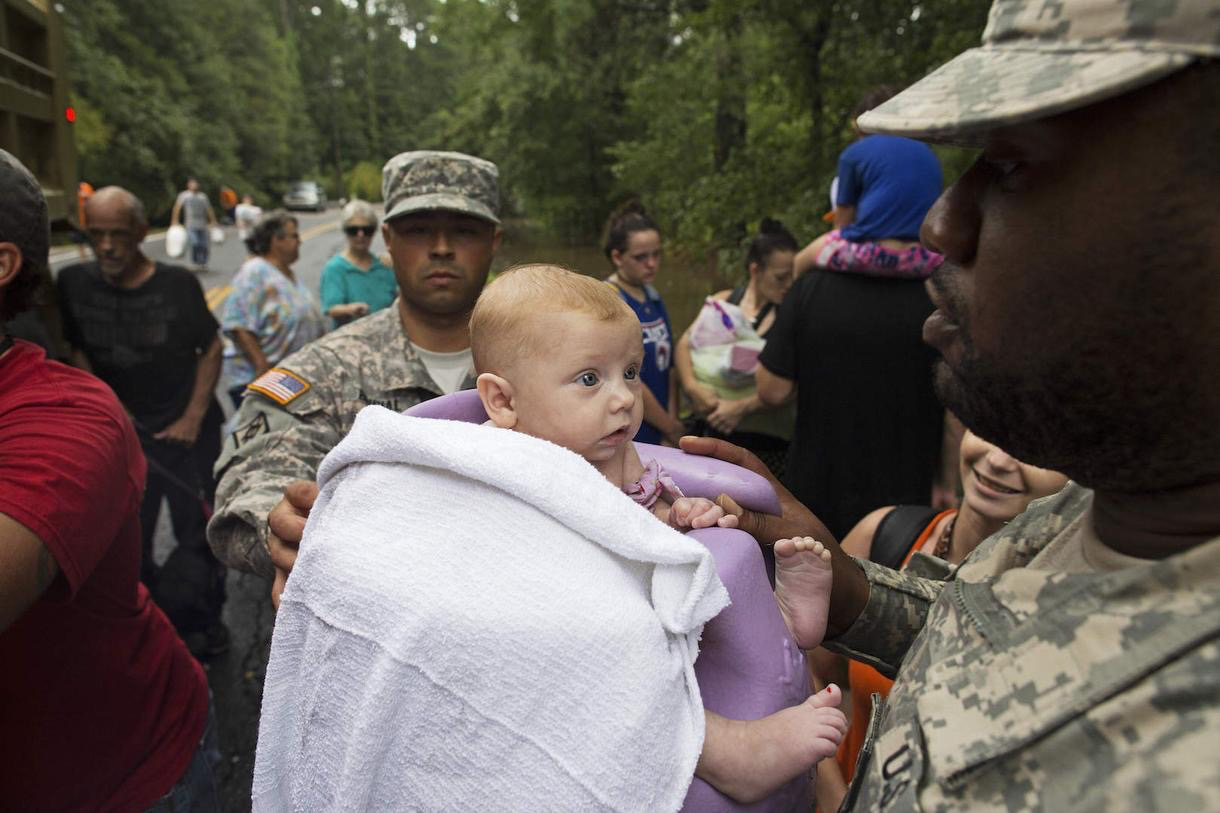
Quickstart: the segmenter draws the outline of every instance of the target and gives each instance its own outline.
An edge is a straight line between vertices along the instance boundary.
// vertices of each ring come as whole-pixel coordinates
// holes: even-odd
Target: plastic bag
[[[172,258],[177,258],[182,257],[186,249],[187,237],[187,233],[185,228],[180,225],[174,225],[167,230],[165,238],[165,247],[167,255]]]
[[[219,226],[212,226],[209,233],[211,242],[215,244],[220,244],[224,242],[225,238],[225,233],[223,228]]]
[[[739,307],[729,302],[708,297],[692,325],[691,336],[691,346],[695,349],[727,344],[742,338],[742,329],[749,329],[749,325]]]
[[[752,388],[760,354],[765,344],[764,339],[754,338],[692,350],[692,367],[697,379],[716,390],[719,396],[733,398],[742,397],[742,393],[736,391]]]
[[[714,388],[723,398],[730,392],[752,387],[760,353],[765,344],[737,305],[709,297],[694,322],[691,333],[692,363],[696,377],[702,382]],[[739,397],[739,392],[729,397]]]

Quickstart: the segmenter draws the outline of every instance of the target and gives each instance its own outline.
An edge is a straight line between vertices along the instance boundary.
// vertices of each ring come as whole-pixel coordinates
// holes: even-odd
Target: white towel
[[[277,617],[265,686],[253,788],[255,811],[400,810],[675,810],[680,808],[702,746],[705,716],[693,669],[701,627],[729,601],[707,548],[667,527],[624,495],[579,456],[552,444],[511,431],[460,422],[410,418],[373,405],[361,411],[349,435],[324,460],[317,475],[321,489]]]

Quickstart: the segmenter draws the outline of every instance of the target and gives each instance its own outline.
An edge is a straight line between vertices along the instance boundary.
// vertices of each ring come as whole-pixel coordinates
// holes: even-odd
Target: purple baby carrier
[[[729,718],[743,720],[757,719],[805,701],[809,694],[809,678],[803,654],[795,645],[780,614],[766,574],[763,557],[753,537],[736,529],[709,528],[688,532],[712,552],[719,575],[731,599],[731,604],[705,626],[695,667],[705,708]],[[756,511],[779,514],[778,499],[767,480],[750,471],[716,459],[689,455],[676,449],[637,442],[641,459],[656,459],[687,496],[714,499],[721,494],[730,494],[741,506]],[[808,806],[808,779],[802,775],[787,784],[771,797],[752,805],[739,805],[696,777],[690,787],[682,810],[694,813],[718,813],[722,811],[786,811]],[[482,422],[488,420],[476,391],[466,390],[425,402],[405,411],[408,416]]]

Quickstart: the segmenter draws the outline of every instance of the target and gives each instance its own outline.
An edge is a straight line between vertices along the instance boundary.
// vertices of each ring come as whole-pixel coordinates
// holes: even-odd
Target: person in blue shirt
[[[643,382],[644,420],[634,440],[651,443],[667,442],[675,446],[685,431],[677,413],[678,404],[677,379],[671,372],[675,341],[666,308],[659,294],[652,284],[659,270],[662,250],[659,229],[637,201],[631,201],[615,210],[607,223],[604,251],[614,268],[607,281],[615,286],[641,322],[645,352],[640,377]]]
[[[347,242],[346,248],[328,261],[323,270],[320,290],[323,312],[339,325],[387,307],[393,303],[398,291],[396,279],[392,270],[371,253],[370,248],[378,227],[378,218],[375,210],[369,203],[356,199],[344,206],[342,226]]]
[[[922,142],[896,136],[863,134],[856,128],[857,139],[840,154],[834,197],[834,230],[816,239],[796,256],[796,270],[798,274],[815,267],[885,276],[925,277],[941,258],[919,245],[919,229],[929,209],[941,193],[943,182],[942,168],[934,152]],[[893,96],[893,89],[883,85],[865,96],[854,111],[857,117]]]

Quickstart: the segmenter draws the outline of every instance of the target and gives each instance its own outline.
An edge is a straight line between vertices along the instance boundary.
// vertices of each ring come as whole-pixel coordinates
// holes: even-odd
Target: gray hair
[[[353,220],[358,219],[367,220],[372,226],[378,226],[379,219],[375,208],[369,203],[360,199],[353,199],[344,206],[342,214],[342,223],[346,225]]]

